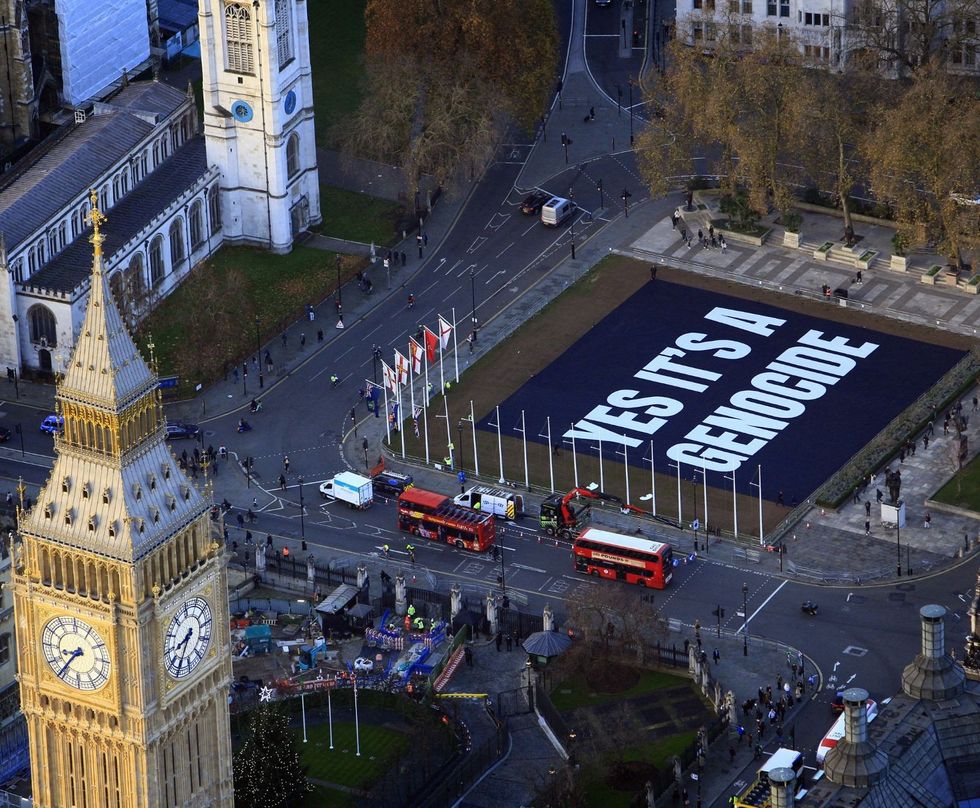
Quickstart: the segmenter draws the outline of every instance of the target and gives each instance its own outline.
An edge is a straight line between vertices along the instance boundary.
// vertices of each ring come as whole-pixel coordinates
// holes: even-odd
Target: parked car
[[[166,424],[166,436],[167,440],[189,439],[196,439],[201,431],[197,425],[178,422]]]
[[[10,440],[12,436],[12,431],[4,427],[0,427],[0,443],[6,442]]]
[[[63,417],[53,414],[45,417],[40,426],[40,431],[47,434],[53,435],[62,431],[64,423]]]
[[[411,476],[393,472],[386,471],[376,475],[372,479],[373,485],[375,493],[382,493],[397,496],[405,490],[413,485],[413,479]]]
[[[539,191],[535,191],[524,199],[521,204],[521,212],[526,215],[537,215],[540,211],[541,207],[550,199],[550,195]]]

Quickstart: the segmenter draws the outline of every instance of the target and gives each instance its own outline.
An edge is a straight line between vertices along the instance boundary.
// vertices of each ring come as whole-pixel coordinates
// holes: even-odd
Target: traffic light
[[[719,620],[724,619],[725,615],[725,610],[719,606],[711,613],[719,619]]]

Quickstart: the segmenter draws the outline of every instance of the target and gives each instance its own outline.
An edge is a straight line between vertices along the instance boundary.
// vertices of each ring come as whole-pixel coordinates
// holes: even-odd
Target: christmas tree
[[[303,767],[294,733],[290,730],[288,719],[274,703],[264,703],[252,713],[247,739],[234,759],[235,804],[241,808],[285,808],[301,805],[305,795],[312,790]]]

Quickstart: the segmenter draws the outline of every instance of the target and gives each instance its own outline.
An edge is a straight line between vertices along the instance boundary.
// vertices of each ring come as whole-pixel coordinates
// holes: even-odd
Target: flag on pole
[[[412,363],[412,373],[419,374],[422,372],[422,365],[424,348],[414,339],[409,337],[409,352]]]
[[[439,343],[439,338],[428,327],[424,327],[424,336],[426,355],[429,363],[434,363],[436,358],[436,350]]]
[[[404,385],[408,383],[409,378],[408,359],[403,355],[399,351],[395,350],[395,368],[397,375],[398,384]]]
[[[439,338],[442,350],[446,349],[453,331],[453,326],[449,323],[440,315],[438,316],[439,325]]]
[[[397,378],[395,370],[390,367],[383,359],[381,361],[383,372],[383,381],[385,389],[390,389],[393,393],[396,392],[397,384]]]

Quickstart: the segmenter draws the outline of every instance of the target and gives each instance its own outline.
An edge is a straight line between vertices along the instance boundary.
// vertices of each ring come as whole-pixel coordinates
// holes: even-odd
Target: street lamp
[[[902,577],[902,565],[900,541],[900,526],[897,520],[896,522],[896,540],[897,562],[897,576]]]
[[[471,315],[472,337],[473,342],[475,343],[477,338],[477,332],[478,324],[475,312],[475,270],[472,265],[470,268],[471,292]]]
[[[698,550],[698,532],[700,524],[699,522],[698,501],[698,488],[696,473],[692,476],[692,480],[694,491],[695,517],[692,526],[694,533],[694,549],[696,553]]]
[[[339,253],[335,255],[335,263],[337,278],[337,288],[336,295],[338,307],[342,305],[342,290],[340,273],[341,275],[341,257]]]
[[[633,79],[629,78],[629,90],[630,124],[630,143],[633,147],[634,141],[633,120],[634,116],[633,107]]]
[[[368,438],[364,436],[362,443],[362,447],[364,455],[365,469],[367,470],[369,469],[368,462]]]
[[[603,184],[602,178],[599,178],[597,182],[597,186],[600,196],[600,209],[604,207]]]
[[[301,541],[305,544],[305,531],[304,508],[304,480],[301,476],[298,481],[299,485],[300,520],[301,524]]]
[[[572,212],[570,229],[571,249],[571,258],[574,260],[576,256],[574,226],[574,197],[572,188],[569,188],[569,199],[572,203]]]
[[[743,583],[742,587],[743,601],[743,656],[747,656],[748,651],[747,640],[747,599],[748,587],[747,583]]]
[[[459,439],[458,443],[459,449],[459,470],[463,471],[465,463],[463,455],[463,446],[462,433],[464,426],[462,419],[458,423],[458,433]]]
[[[258,367],[260,389],[264,389],[264,377],[261,368],[261,354],[260,331],[260,322],[259,317],[257,314],[254,319],[256,343],[256,360]]]

